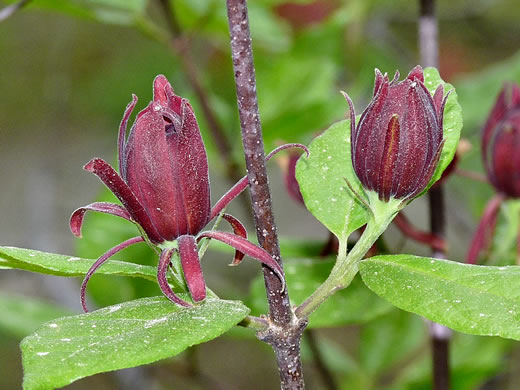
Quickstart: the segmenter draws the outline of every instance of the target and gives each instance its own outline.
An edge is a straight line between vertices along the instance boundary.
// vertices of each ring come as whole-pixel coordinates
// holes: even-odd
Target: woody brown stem
[[[427,66],[438,67],[438,27],[435,12],[435,0],[420,0],[419,35],[419,44],[421,64],[426,67]],[[451,331],[447,328],[438,324],[432,323],[430,327],[430,334],[432,351],[433,371],[433,385],[435,390],[450,390],[449,346]],[[429,191],[429,201],[430,229],[432,234],[444,240],[446,231],[444,190],[443,186],[440,182]],[[432,256],[439,258],[446,258],[445,251],[438,248],[432,248]]]
[[[272,210],[272,204],[267,173],[256,89],[256,81],[246,0],[227,0],[227,10],[231,43],[231,50],[243,144],[256,230],[259,243],[282,266],[276,227]],[[280,376],[282,389],[303,389],[304,385],[300,354],[300,345],[301,337],[307,321],[296,319],[292,312],[287,289],[282,291],[282,284],[277,276],[269,269],[264,267],[264,277],[269,307],[269,327],[266,331],[258,333],[259,338],[272,346],[276,355]]]

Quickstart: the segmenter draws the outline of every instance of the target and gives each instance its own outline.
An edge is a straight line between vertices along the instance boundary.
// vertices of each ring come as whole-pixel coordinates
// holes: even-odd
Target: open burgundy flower
[[[243,178],[234,186],[211,209],[207,155],[193,110],[188,100],[176,95],[167,79],[161,74],[154,79],[154,100],[138,114],[126,142],[125,138],[128,120],[137,102],[135,94],[127,107],[120,126],[118,142],[119,158],[119,175],[110,165],[100,158],[95,158],[85,165],[84,169],[95,174],[121,201],[122,205],[98,202],[82,207],[73,212],[70,221],[71,232],[80,238],[85,211],[96,211],[110,214],[124,218],[138,225],[142,235],[128,240],[109,250],[94,263],[84,279],[81,290],[81,300],[83,308],[86,312],[85,292],[88,281],[94,272],[111,256],[130,245],[145,241],[161,250],[157,276],[159,285],[165,296],[178,305],[191,306],[175,294],[166,280],[173,253],[178,252],[185,279],[193,301],[198,302],[206,298],[206,287],[199,260],[197,243],[204,237],[219,240],[237,249],[232,265],[237,265],[246,254],[272,269],[284,283],[283,270],[268,252],[247,240],[247,233],[242,223],[231,215],[223,214],[223,219],[230,223],[234,233],[215,231],[201,231],[209,222],[222,212],[229,202],[242,192],[248,185],[247,177]],[[306,148],[298,144],[289,144],[278,148],[266,157],[269,158],[279,150],[294,146]]]
[[[355,113],[353,104],[348,95],[344,94],[350,108],[351,130],[351,156],[354,169],[364,188],[376,192],[381,200],[387,202],[391,198],[411,200],[426,188],[436,169],[443,147],[443,113],[448,94],[444,95],[443,85],[439,85],[432,98],[424,83],[423,69],[418,65],[408,75],[405,80],[398,82],[400,72],[396,72],[394,79],[391,81],[377,69],[373,98],[361,115],[359,122],[355,126]]]

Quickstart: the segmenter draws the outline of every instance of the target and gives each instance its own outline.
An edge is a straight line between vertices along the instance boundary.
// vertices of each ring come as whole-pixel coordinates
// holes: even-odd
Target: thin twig
[[[489,183],[487,176],[479,172],[465,170],[457,168],[454,173],[460,176],[471,179],[472,180],[485,183]]]
[[[3,21],[11,16],[29,3],[32,0],[20,0],[19,2],[9,5],[5,7],[0,10],[0,22]]]
[[[421,64],[426,67],[429,66],[438,67],[438,61],[439,57],[438,48],[438,27],[435,12],[435,0],[420,0],[419,35],[419,44]],[[433,370],[433,385],[435,390],[450,390],[450,382],[449,347],[451,332],[448,328],[435,323],[431,323],[430,328],[430,333],[432,350]],[[439,183],[429,191],[429,203],[430,225],[431,233],[441,239],[445,239],[446,229],[445,213],[446,209],[443,184]],[[434,257],[441,258],[446,258],[445,251],[432,248],[432,253]]]
[[[276,227],[272,210],[272,204],[265,162],[265,158],[258,104],[254,64],[246,0],[227,0],[227,10],[231,42],[231,50],[243,144],[250,188],[250,192],[257,236],[260,245],[271,254],[282,265]],[[287,290],[282,291],[282,283],[270,269],[264,267],[264,277],[268,298],[270,328],[264,332],[259,332],[259,338],[271,345],[276,355],[280,376],[282,389],[303,389],[304,385],[300,354],[300,345],[301,337],[307,321],[298,321],[293,315]]]

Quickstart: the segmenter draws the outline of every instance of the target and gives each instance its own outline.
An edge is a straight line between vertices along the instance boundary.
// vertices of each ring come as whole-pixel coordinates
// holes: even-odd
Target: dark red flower
[[[490,180],[498,192],[502,193],[507,196],[516,198],[520,197],[520,87],[512,83],[506,83],[498,96],[494,106],[483,129],[482,136],[482,152],[485,169]]]
[[[86,312],[85,297],[86,284],[92,275],[109,257],[132,244],[145,241],[161,250],[158,271],[158,283],[164,294],[172,301],[183,306],[191,305],[175,295],[167,281],[167,273],[174,252],[178,252],[187,285],[193,300],[198,303],[206,298],[206,287],[199,260],[197,242],[205,237],[222,241],[236,249],[233,265],[239,264],[245,254],[259,261],[273,270],[283,282],[283,270],[268,252],[247,240],[247,233],[240,221],[228,214],[223,214],[223,218],[232,226],[234,233],[213,231],[201,232],[207,223],[220,214],[227,204],[248,186],[247,177],[243,178],[211,208],[207,155],[193,110],[188,100],[176,95],[167,79],[160,74],[154,81],[154,100],[139,113],[126,141],[125,137],[128,120],[137,102],[135,94],[125,111],[119,130],[119,174],[104,160],[95,158],[85,165],[84,169],[97,175],[120,201],[122,205],[98,202],[77,209],[72,215],[70,221],[71,232],[80,237],[85,212],[90,210],[116,215],[135,223],[143,235],[130,239],[111,249],[97,260],[87,274],[82,284],[81,295],[82,306]],[[294,146],[306,148],[298,144],[289,144],[278,148],[266,157],[269,158],[279,150]]]
[[[354,170],[365,189],[375,191],[384,202],[392,198],[408,200],[416,196],[426,188],[436,169],[444,143],[443,136],[443,113],[448,93],[445,97],[442,85],[438,86],[433,98],[424,84],[423,69],[418,65],[408,75],[405,80],[398,82],[399,72],[396,72],[394,79],[390,82],[387,75],[383,75],[376,68],[376,75],[373,99],[362,113],[357,126],[355,126],[355,112],[351,99],[345,94],[350,107],[351,131],[351,154]]]
[[[482,131],[482,157],[488,178],[498,193],[487,204],[471,243],[465,261],[470,264],[475,264],[478,260],[480,253],[489,247],[496,227],[499,210],[501,205],[506,198],[520,198],[520,87],[513,83],[506,83],[500,92],[485,124]]]

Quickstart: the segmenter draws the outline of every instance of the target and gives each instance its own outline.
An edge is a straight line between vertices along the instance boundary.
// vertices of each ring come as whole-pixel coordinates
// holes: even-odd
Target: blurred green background
[[[151,99],[152,81],[157,73],[166,74],[178,94],[191,99],[209,152],[213,203],[231,186],[227,168],[234,165],[244,172],[224,0],[170,0],[171,14],[165,12],[163,0],[35,0],[0,25],[0,244],[95,258],[123,238],[135,233],[133,226],[102,216],[89,216],[82,241],[72,237],[66,224],[73,209],[108,195],[95,177],[82,171],[81,166],[93,156],[115,161],[117,127],[132,93],[139,97],[139,110]],[[267,152],[283,141],[309,143],[312,137],[346,115],[347,107],[339,91],[346,90],[354,100],[359,113],[371,97],[375,67],[392,75],[397,68],[405,75],[417,61],[417,1],[403,0],[321,0],[315,1],[251,0],[249,6],[262,122]],[[461,168],[481,172],[479,130],[504,80],[520,81],[520,8],[517,0],[438,1],[441,76],[456,86],[464,116],[463,136],[473,147],[462,157]],[[429,389],[429,360],[426,327],[418,317],[393,310],[361,326],[347,326],[315,331],[318,342],[340,388]],[[72,389],[194,388],[253,389],[278,388],[278,378],[271,350],[243,330],[203,345],[174,359],[151,366],[98,375],[68,386]],[[45,320],[79,310],[79,281],[13,271],[0,272],[0,389],[20,389],[22,374],[18,342]],[[500,339],[456,335],[453,354],[455,389],[506,388],[520,382],[514,368],[520,358],[518,344]],[[448,182],[449,258],[462,260],[477,219],[493,190],[487,185],[454,175]],[[271,183],[279,232],[289,247],[300,247],[290,237],[311,242],[327,240],[327,232],[315,219],[286,195],[280,161],[270,163]],[[247,261],[236,269],[226,267],[231,254],[210,251],[203,264],[208,285],[224,298],[246,299],[252,279],[258,275],[258,266]],[[89,287],[94,307],[160,293],[154,283],[96,276]],[[512,202],[503,208],[498,238],[488,255],[493,263],[514,263],[517,257],[514,244],[518,223],[518,205]],[[232,150],[224,157],[215,144],[188,73],[195,74]],[[427,255],[428,249],[405,241],[393,227],[385,238],[391,249]],[[304,347],[304,370],[309,389],[325,388],[306,343]],[[426,200],[420,198],[405,211],[419,227],[427,228]],[[152,264],[157,261],[145,246],[123,252],[118,258]],[[250,217],[242,205],[245,198],[228,208],[251,228]],[[183,55],[172,42],[171,17],[187,47]]]

